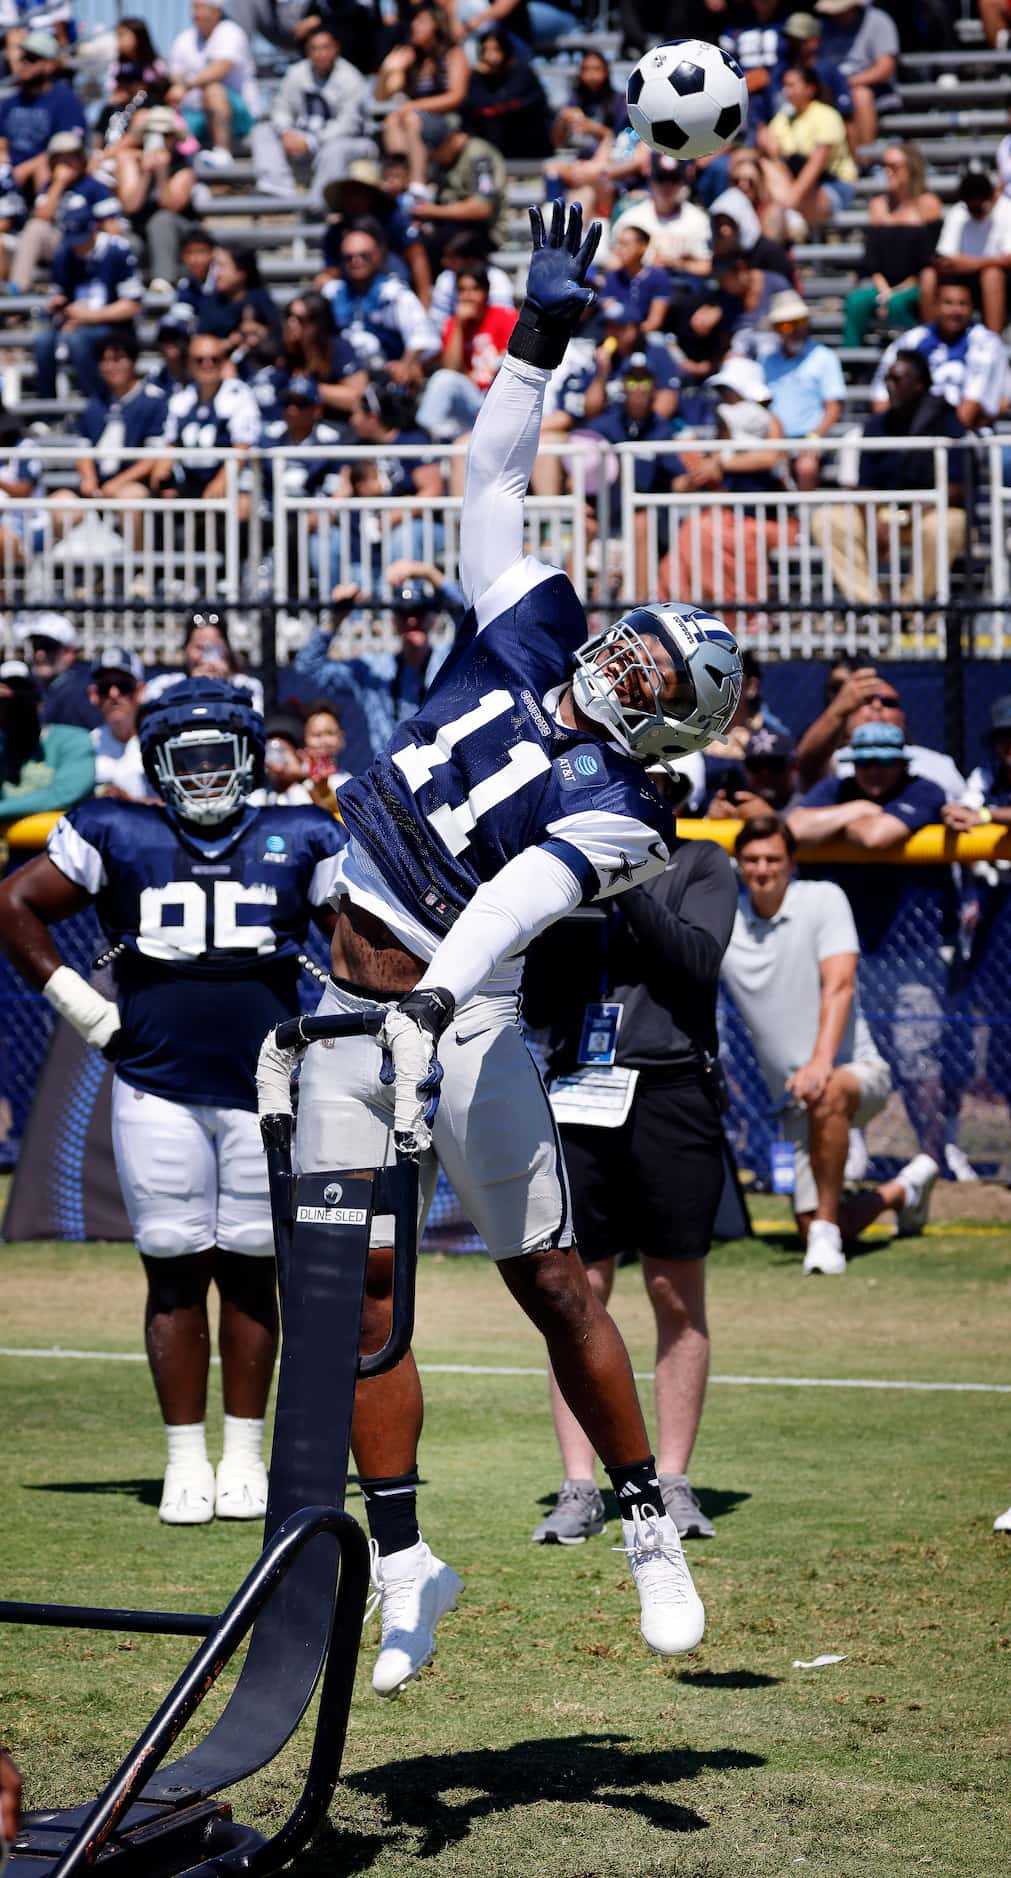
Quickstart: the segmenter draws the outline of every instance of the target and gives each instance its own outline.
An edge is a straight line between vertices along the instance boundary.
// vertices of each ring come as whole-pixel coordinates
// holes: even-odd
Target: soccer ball
[[[747,125],[748,94],[744,73],[733,58],[718,47],[696,39],[679,39],[657,46],[642,56],[629,77],[626,94],[629,118],[633,129],[644,142],[659,152],[686,160],[716,153],[734,139]]]

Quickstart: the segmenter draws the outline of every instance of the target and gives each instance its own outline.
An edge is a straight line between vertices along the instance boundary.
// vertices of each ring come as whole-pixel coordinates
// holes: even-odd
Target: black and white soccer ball
[[[661,44],[643,55],[629,77],[626,94],[630,123],[640,138],[658,152],[686,160],[714,154],[738,137],[748,123],[748,93],[744,74],[737,62],[720,48],[697,39],[680,39]]]

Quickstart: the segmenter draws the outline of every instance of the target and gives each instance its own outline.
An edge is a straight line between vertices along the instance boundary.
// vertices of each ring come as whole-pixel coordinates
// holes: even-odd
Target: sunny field
[[[908,1873],[990,1878],[1011,1866],[1008,1760],[1011,1683],[1011,1541],[991,1533],[992,1517],[1011,1501],[1011,1229],[982,1220],[936,1226],[920,1241],[877,1240],[841,1281],[807,1281],[768,1200],[755,1203],[760,1236],[717,1250],[710,1264],[715,1373],[693,1475],[719,1535],[689,1548],[708,1611],[707,1639],[695,1658],[665,1668],[642,1647],[623,1559],[609,1549],[618,1529],[579,1549],[533,1549],[528,1536],[558,1478],[537,1341],[484,1263],[425,1258],[420,1277],[417,1353],[428,1368],[423,1507],[426,1535],[465,1577],[465,1600],[440,1629],[437,1663],[395,1706],[381,1705],[367,1686],[374,1624],[366,1640],[344,1769],[327,1836],[295,1868],[304,1873],[459,1878],[743,1878],[801,1870],[834,1878],[891,1878]],[[246,1528],[168,1529],[156,1520],[162,1447],[144,1363],[0,1355],[0,1595],[216,1610],[249,1565],[257,1540]],[[29,1804],[66,1803],[96,1791],[189,1653],[184,1641],[0,1629],[0,1732],[23,1763]],[[137,1352],[142,1285],[129,1247],[0,1246],[3,1350]],[[305,1759],[300,1737],[237,1801],[237,1812],[265,1823],[280,1817]],[[621,1273],[616,1307],[639,1371],[649,1369],[649,1325],[637,1271]],[[935,1385],[919,1389],[788,1386],[789,1378]],[[823,1653],[845,1660],[808,1671],[792,1665]]]

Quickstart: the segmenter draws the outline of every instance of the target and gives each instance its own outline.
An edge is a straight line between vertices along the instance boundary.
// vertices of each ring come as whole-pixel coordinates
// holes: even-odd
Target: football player
[[[314,1045],[303,1063],[296,1154],[304,1171],[387,1163],[397,1145],[419,1156],[433,1149],[520,1305],[544,1335],[563,1394],[606,1465],[623,1513],[623,1539],[640,1598],[642,1635],[663,1655],[694,1649],[705,1621],[673,1523],[665,1513],[627,1353],[614,1323],[592,1292],[574,1248],[564,1166],[549,1106],[516,1021],[521,954],[538,931],[584,902],[604,900],[663,871],[675,839],[673,817],[647,778],[645,766],[701,748],[728,725],[740,697],[741,666],[734,640],[720,622],[686,606],[642,606],[591,638],[582,605],[565,573],[524,554],[524,499],[537,450],[544,389],[593,296],[583,284],[601,231],[581,241],[580,211],[555,206],[549,235],[535,210],[527,294],[502,367],[485,400],[470,443],[461,530],[461,581],[470,606],[452,651],[416,715],[400,725],[368,771],[340,792],[349,841],[341,857],[338,930],[343,956],[319,1008],[326,1013],[383,1006],[382,1057],[369,1037],[325,1055]],[[388,1374],[359,1384],[352,1440],[375,1544],[383,1643],[372,1681],[379,1694],[393,1695],[433,1654],[435,1622],[454,1603],[459,1581],[420,1538],[414,1497],[422,1396],[412,1357]],[[390,1222],[375,1221],[364,1347],[381,1340]],[[261,1061],[269,1107],[283,1091],[292,1063],[268,1043]],[[588,1053],[607,1062],[613,1013],[587,1012]]]
[[[298,957],[313,908],[327,926],[341,832],[333,817],[316,807],[254,808],[245,799],[263,774],[264,722],[230,685],[196,678],[175,686],[144,713],[139,732],[144,769],[165,810],[110,798],[90,799],[60,818],[46,848],[0,886],[0,943],[17,969],[80,1034],[115,1062],[111,1115],[115,1158],[127,1211],[147,1276],[146,1345],[169,1448],[159,1517],[172,1525],[264,1516],[267,1482],[262,1456],[263,1420],[278,1336],[270,1208],[256,1114],[254,1068],[264,1030],[297,1010]],[[63,962],[48,929],[91,901],[114,951],[115,1003]],[[210,1346],[206,1298],[213,1279],[220,1294],[220,1340],[225,1418],[224,1454],[215,1474],[207,1455],[204,1423]]]

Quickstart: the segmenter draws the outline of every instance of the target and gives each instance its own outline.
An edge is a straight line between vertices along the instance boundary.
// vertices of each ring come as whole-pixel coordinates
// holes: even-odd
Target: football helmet
[[[723,622],[698,607],[672,603],[636,607],[577,649],[572,691],[577,708],[637,759],[646,764],[667,763],[693,751],[700,751],[726,731],[737,708],[742,690],[742,664],[736,642]],[[650,648],[647,637],[660,642],[673,665],[673,683]],[[643,702],[636,704],[619,695],[630,683]]]
[[[265,743],[264,720],[230,684],[214,679],[192,678],[171,687],[141,712],[138,732],[144,771],[165,802],[183,821],[204,827],[226,820],[262,778]]]

